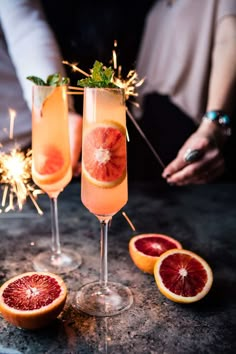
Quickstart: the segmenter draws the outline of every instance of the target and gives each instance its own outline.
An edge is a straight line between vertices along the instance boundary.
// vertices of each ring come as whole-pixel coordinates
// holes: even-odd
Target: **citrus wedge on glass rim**
[[[162,254],[156,262],[154,269],[154,277],[157,285],[161,293],[169,299],[175,302],[184,303],[192,303],[200,300],[210,291],[213,281],[213,273],[208,263],[201,257],[195,253],[184,249],[172,249]]]
[[[85,133],[83,145],[83,157],[82,172],[89,181],[98,187],[109,188],[113,187],[121,183],[124,179],[126,175],[126,129],[120,124],[113,121],[104,121],[93,125]]]
[[[55,90],[55,87],[53,86],[46,86],[48,87],[43,86],[39,86],[39,93],[35,98],[35,107],[41,111],[47,100]]]
[[[167,235],[151,233],[143,234],[134,236],[130,239],[129,244],[129,251],[131,258],[137,267],[142,271],[148,273],[153,274],[154,265],[161,254],[170,249],[177,248],[181,249],[182,247],[179,241]]]
[[[67,296],[67,287],[63,280],[60,276],[46,272],[27,272],[16,276],[10,279],[3,284],[0,289],[0,312],[5,320],[17,327],[34,330],[46,326],[60,314],[65,304]]]

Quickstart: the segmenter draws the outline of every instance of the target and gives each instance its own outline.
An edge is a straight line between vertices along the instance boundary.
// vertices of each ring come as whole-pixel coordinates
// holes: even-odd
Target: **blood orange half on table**
[[[99,187],[111,188],[121,183],[126,175],[126,132],[124,127],[119,123],[111,121],[105,121],[95,125],[89,129],[85,134],[83,145],[83,163],[82,170],[85,177],[92,183]]]
[[[177,248],[182,248],[182,245],[175,239],[167,235],[150,233],[151,234],[143,234],[137,235],[131,238],[129,244],[129,252],[132,259],[136,266],[141,270],[148,273],[153,274],[153,270],[157,259],[159,258],[161,254],[170,249]]]
[[[157,261],[154,267],[154,275],[156,283],[161,293],[174,302],[187,303],[195,302],[203,298],[210,290],[213,282],[213,273],[208,263],[200,256],[190,251],[182,249],[173,249],[162,254]]]
[[[63,280],[60,276],[46,272],[27,272],[14,277],[4,283],[0,289],[0,312],[5,319],[10,323],[18,327],[28,329],[37,329],[47,325],[60,314],[65,304],[67,293],[67,288]]]

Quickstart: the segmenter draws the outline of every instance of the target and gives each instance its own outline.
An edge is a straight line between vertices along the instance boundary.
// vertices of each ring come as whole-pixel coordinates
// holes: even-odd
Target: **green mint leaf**
[[[42,79],[38,77],[34,76],[28,76],[27,79],[31,81],[35,84],[41,86],[55,86],[68,85],[70,81],[70,79],[66,77],[61,77],[60,73],[55,73],[53,74],[48,76],[46,82]]]
[[[111,82],[113,75],[113,70],[110,66],[109,68],[106,68],[104,72],[105,77],[107,82]]]
[[[90,78],[86,78],[84,79],[78,80],[77,85],[83,87],[95,87],[94,85],[94,81]]]
[[[31,81],[35,84],[41,86],[45,86],[46,84],[41,78],[34,76],[28,76],[27,79]]]
[[[50,75],[47,77],[47,81],[46,82],[48,86],[58,86],[59,82],[60,82],[61,76],[59,73],[55,73],[55,74]]]
[[[91,76],[84,79],[78,80],[77,84],[78,86],[87,87],[109,88],[113,88],[118,87],[112,82],[113,74],[114,76],[114,71],[111,67],[105,68],[102,62],[96,61],[95,60],[93,67],[91,71]]]
[[[91,74],[92,79],[96,82],[100,82],[103,81],[104,76],[103,71],[103,64],[101,62],[95,61],[92,71],[92,76]]]
[[[71,80],[67,77],[62,77],[61,81],[61,85],[69,85],[70,81]]]

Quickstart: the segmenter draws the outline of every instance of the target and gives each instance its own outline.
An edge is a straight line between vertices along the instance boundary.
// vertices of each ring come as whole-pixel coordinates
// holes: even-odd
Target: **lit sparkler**
[[[3,185],[3,192],[2,197],[1,206],[5,212],[16,209],[15,208],[16,203],[20,211],[22,209],[27,197],[31,197],[30,198],[39,214],[43,214],[42,210],[41,210],[36,201],[37,196],[43,193],[40,189],[36,189],[32,181],[31,174],[32,150],[29,149],[26,153],[14,147],[9,153],[0,152],[0,184]],[[9,138],[12,139],[13,135],[14,122],[16,115],[16,111],[9,109],[10,119],[10,127]],[[2,212],[1,208],[0,212]]]
[[[138,93],[136,92],[136,88],[141,86],[144,82],[144,78],[140,79],[139,78],[136,71],[131,69],[128,73],[126,78],[122,78],[122,69],[121,65],[118,65],[117,55],[115,49],[113,49],[112,54],[112,64],[116,75],[113,76],[112,80],[115,85],[119,87],[124,89],[125,93],[125,97],[127,101],[131,97],[137,97]],[[114,48],[118,47],[117,46],[117,42],[115,39],[114,44]],[[133,104],[138,105],[136,102],[132,102]]]
[[[14,123],[16,115],[16,111],[10,108],[9,109],[10,125],[9,138],[12,139],[13,139],[13,137]]]
[[[112,65],[115,73],[112,78],[112,81],[116,86],[124,89],[126,102],[132,97],[137,97],[138,95],[136,88],[141,86],[145,80],[144,78],[140,79],[139,78],[135,70],[130,70],[125,78],[122,77],[122,68],[119,64],[118,66],[116,50],[113,48],[112,55]],[[154,156],[163,169],[165,168],[165,164],[163,162],[161,158],[137,122],[128,108],[127,109],[127,114],[143,139]],[[78,64],[69,63],[67,60],[62,63],[70,66],[74,72],[79,72],[87,77],[91,76],[76,65]],[[72,86],[68,86],[71,91],[66,92],[69,94],[76,95],[83,94],[83,88],[76,87]],[[130,100],[130,102],[137,107],[140,105],[137,102]],[[114,44],[114,48],[117,47],[117,42],[115,39]],[[127,133],[128,142],[129,141],[128,132]]]
[[[125,212],[122,212],[122,214],[130,226],[133,231],[136,231],[134,224],[132,223],[130,219]]]
[[[114,72],[115,73],[112,78],[112,81],[116,86],[124,89],[126,102],[131,98],[129,97],[137,97],[138,93],[136,92],[136,88],[141,86],[144,82],[144,78],[140,79],[139,78],[135,70],[130,70],[125,78],[122,77],[122,67],[118,65],[117,58],[116,50],[113,48],[112,55],[112,64]],[[165,169],[165,165],[157,152],[153,146],[140,127],[130,111],[126,106],[128,116],[131,120],[137,130],[146,143],[148,147],[160,165]],[[91,76],[76,65],[78,64],[69,63],[67,60],[62,63],[70,66],[74,72],[79,72],[87,77]],[[79,87],[69,86],[69,90],[72,90],[67,92],[69,94],[79,95],[83,94],[83,88]],[[133,231],[135,231],[135,227],[125,212],[121,213],[129,224]],[[130,102],[137,107],[140,105],[137,102],[130,100]],[[117,47],[117,41],[114,41],[114,48]],[[127,137],[128,142],[129,140],[128,131],[126,131]]]

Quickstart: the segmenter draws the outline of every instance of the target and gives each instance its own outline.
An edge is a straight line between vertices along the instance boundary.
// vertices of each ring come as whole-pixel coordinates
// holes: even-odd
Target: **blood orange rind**
[[[150,233],[148,234],[143,234],[137,235],[131,238],[129,242],[129,251],[131,258],[136,266],[142,271],[148,273],[153,274],[154,266],[157,260],[163,252],[169,249],[173,248],[177,248],[181,249],[182,247],[179,241],[167,235],[161,234]]]
[[[154,268],[154,277],[158,288],[162,294],[172,301],[180,303],[192,303],[200,300],[207,295],[211,288],[213,281],[213,275],[212,270],[208,263],[201,257],[195,253],[191,251],[183,249],[172,249],[162,254],[156,262]]]
[[[51,184],[55,183],[61,180],[64,176],[66,169],[64,168],[57,172],[53,174],[45,174],[43,175],[39,174],[35,168],[34,164],[32,164],[32,174],[37,185],[38,182],[40,185],[44,185]]]
[[[99,122],[90,124],[90,125],[86,130],[86,134],[85,136],[94,130],[95,128],[100,127],[106,128],[109,127],[116,129],[117,129],[124,135],[126,135],[126,130],[125,126],[120,123],[116,121],[110,120],[104,120]]]
[[[126,130],[121,124],[113,121],[102,121],[104,122],[93,124],[86,132],[83,141],[83,150],[82,173],[87,180],[98,187],[105,188],[111,188],[120,184],[126,176]]]
[[[67,296],[67,288],[63,280],[60,276],[47,272],[28,272],[16,276],[10,279],[3,284],[0,289],[0,312],[5,320],[17,327],[34,330],[46,326],[59,316],[64,307]]]
[[[126,175],[126,171],[124,171],[123,175],[119,178],[112,182],[103,182],[96,179],[92,177],[91,176],[86,170],[87,169],[83,169],[83,163],[82,166],[83,171],[82,173],[88,181],[98,187],[105,188],[110,188],[114,187],[118,185],[125,179]]]

